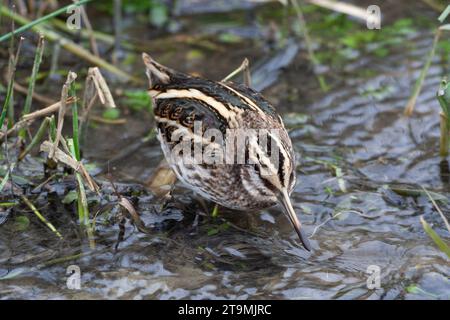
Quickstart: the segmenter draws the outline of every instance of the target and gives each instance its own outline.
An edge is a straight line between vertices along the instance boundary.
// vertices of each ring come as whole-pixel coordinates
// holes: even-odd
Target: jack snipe
[[[258,210],[272,206],[278,203],[282,204],[304,247],[310,251],[309,241],[302,231],[300,223],[292,206],[289,196],[295,186],[295,162],[292,144],[281,119],[269,102],[248,86],[224,80],[217,82],[195,77],[175,71],[160,64],[144,53],[143,57],[150,85],[149,94],[153,98],[158,137],[165,157],[178,179],[201,196],[223,206],[236,210]]]

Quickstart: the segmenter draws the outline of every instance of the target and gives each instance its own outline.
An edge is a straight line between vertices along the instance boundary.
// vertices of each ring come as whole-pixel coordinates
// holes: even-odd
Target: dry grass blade
[[[337,12],[346,14],[362,20],[366,22],[367,17],[367,13],[366,9],[347,3],[338,1],[322,0],[307,0],[309,3]]]
[[[145,225],[137,212],[134,207],[127,198],[120,196],[120,200],[119,200],[118,204],[125,209],[129,213],[134,224],[138,229],[140,231],[144,233],[149,233],[150,231]]]
[[[246,58],[245,58],[239,67],[233,71],[223,79],[222,78],[221,82],[225,82],[237,75],[238,73],[242,71],[244,74],[244,84],[248,86],[251,86],[251,77],[249,67],[249,60]]]
[[[54,149],[54,155],[53,159],[58,162],[60,162],[70,167],[82,175],[88,186],[90,190],[99,193],[99,187],[91,177],[81,162],[76,161],[72,156],[58,148]],[[53,143],[47,140],[42,143],[40,147],[40,151],[49,153],[53,149],[54,145]]]
[[[28,114],[23,116],[21,120],[27,121],[36,119],[53,113],[57,111],[61,108],[61,101],[58,101],[47,107]],[[73,97],[72,97],[68,97],[66,100],[66,105],[70,105],[77,99]]]
[[[92,67],[94,68],[89,68],[85,83],[85,87],[82,106],[81,123],[81,132],[85,134],[85,124],[88,119],[90,111],[94,105],[97,98],[99,98],[100,102],[105,106],[113,108],[116,108],[116,105],[110,89],[106,81],[100,71],[97,67]]]
[[[90,45],[92,50],[93,54],[98,57],[100,56],[97,43],[95,37],[93,33],[93,29],[86,11],[84,7],[85,6],[80,6],[81,15],[86,28],[89,36]],[[75,3],[78,1],[74,0],[72,1]]]
[[[53,158],[54,156],[55,150],[58,148],[59,142],[61,139],[62,131],[64,123],[64,118],[66,111],[66,103],[71,83],[75,80],[77,76],[76,73],[69,71],[66,82],[63,86],[61,94],[61,101],[59,110],[58,114],[57,133],[56,138],[54,142],[53,148],[49,151],[49,158]]]
[[[23,116],[14,126],[7,131],[7,135],[9,135],[13,133],[22,128],[28,127],[30,125],[37,119],[46,116],[55,112],[59,110],[60,106],[60,102],[57,102],[47,107],[28,114]],[[75,99],[73,97],[69,97],[66,101],[67,105],[73,103]],[[5,136],[5,132],[0,132],[0,139],[1,139]]]
[[[100,71],[98,67],[92,67],[94,68],[89,68],[88,75],[88,77],[92,80],[94,84],[99,98],[102,104],[112,108],[116,108],[116,104],[115,103],[109,87],[106,81]]]

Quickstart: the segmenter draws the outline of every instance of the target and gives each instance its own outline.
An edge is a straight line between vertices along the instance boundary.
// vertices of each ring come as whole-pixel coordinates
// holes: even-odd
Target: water
[[[125,238],[115,250],[120,228],[113,217],[98,217],[96,249],[92,251],[78,229],[72,205],[64,205],[57,199],[74,186],[73,181],[47,185],[36,200],[39,208],[66,237],[61,242],[30,214],[30,224],[26,231],[14,230],[14,217],[27,213],[19,210],[10,215],[0,211],[0,277],[8,275],[13,279],[0,281],[0,298],[83,299],[107,298],[116,299],[260,299],[264,298],[301,299],[450,299],[450,267],[448,258],[439,251],[424,231],[419,220],[422,215],[443,238],[450,240],[444,224],[426,195],[403,196],[393,190],[404,188],[420,190],[422,186],[443,196],[439,205],[448,218],[449,175],[445,164],[438,155],[439,133],[439,107],[435,96],[440,80],[448,72],[439,55],[435,58],[412,117],[407,119],[402,112],[432,41],[431,32],[419,29],[405,38],[411,49],[395,48],[387,58],[361,54],[343,66],[330,70],[332,89],[326,93],[322,92],[300,53],[275,83],[264,91],[265,96],[273,102],[288,124],[298,160],[297,183],[292,199],[314,249],[312,253],[305,252],[298,243],[296,234],[278,206],[253,214],[220,211],[218,219],[211,218],[191,193],[178,186],[166,209],[141,186],[162,158],[157,141],[151,141],[109,166],[121,194],[131,198],[146,225],[152,228],[148,235],[126,223]],[[118,155],[120,150],[138,141],[152,125],[151,120],[129,116],[127,127],[101,126],[93,130],[95,138],[88,142],[85,154],[91,162],[101,163]],[[215,80],[222,77],[245,56],[263,57],[257,44],[252,42],[254,47],[236,48],[226,53],[204,53],[204,59],[184,64],[173,54],[168,64],[181,70],[194,69]],[[81,268],[81,290],[68,290],[66,270],[73,263]],[[20,169],[31,177],[43,177],[36,159],[28,157]],[[380,288],[368,289],[369,266],[378,266],[380,270]],[[100,205],[115,199],[114,192],[109,188]],[[62,262],[54,259],[80,255]]]

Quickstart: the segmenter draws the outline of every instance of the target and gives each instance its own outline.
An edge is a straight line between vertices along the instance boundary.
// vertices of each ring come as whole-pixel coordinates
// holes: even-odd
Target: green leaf
[[[200,59],[204,57],[203,53],[199,50],[195,49],[191,49],[193,50],[188,51],[187,56],[187,60],[195,60]]]
[[[406,290],[408,293],[417,294],[420,292],[420,288],[416,285],[409,285],[406,289]]]
[[[207,234],[208,236],[212,236],[218,234],[219,232],[220,231],[216,228],[214,228],[209,230],[208,230]]]
[[[406,291],[409,293],[414,294],[421,294],[425,296],[427,296],[434,299],[438,299],[439,298],[438,296],[428,292],[419,287],[419,286],[413,284],[406,287]]]
[[[151,9],[150,14],[150,22],[155,26],[160,28],[161,27],[167,22],[169,17],[168,14],[168,8],[163,4],[157,4]]]
[[[33,185],[33,183],[28,179],[24,177],[18,175],[14,175],[13,173],[12,178],[13,182],[18,184],[21,185]]]
[[[219,205],[215,205],[211,214],[212,217],[215,218],[218,216],[218,211],[219,213],[218,206]]]
[[[379,48],[378,48],[374,51],[375,55],[382,58],[382,57],[386,57],[389,53],[389,50],[387,48],[381,47]]]
[[[230,228],[230,224],[227,222],[225,222],[220,225],[219,226],[219,230],[221,231],[225,231],[229,229]]]
[[[115,120],[119,118],[120,114],[120,110],[116,108],[109,108],[105,110],[102,115],[103,117],[104,118],[108,120]]]
[[[444,252],[450,259],[450,248],[442,239],[430,226],[423,218],[424,217],[420,217],[420,220],[425,231],[430,237],[442,252]]]
[[[242,38],[232,33],[224,33],[220,34],[218,39],[220,42],[233,44],[234,43],[238,43],[242,41]]]
[[[22,231],[26,230],[29,226],[30,222],[29,218],[25,216],[17,216],[14,221],[13,228],[16,231]]]
[[[413,27],[414,23],[412,19],[408,18],[403,18],[405,19],[400,19],[396,21],[395,22],[393,25],[393,29],[399,29]]]
[[[69,204],[73,202],[78,199],[78,194],[76,190],[71,190],[71,191],[67,193],[65,197],[63,198],[62,203],[65,204]]]
[[[4,208],[8,207],[12,207],[17,205],[17,203],[13,202],[0,202],[0,207],[4,207]]]
[[[130,108],[134,110],[138,111],[146,109],[148,110],[150,114],[154,111],[153,110],[151,99],[147,91],[141,90],[125,90],[124,92],[125,100],[125,104]]]

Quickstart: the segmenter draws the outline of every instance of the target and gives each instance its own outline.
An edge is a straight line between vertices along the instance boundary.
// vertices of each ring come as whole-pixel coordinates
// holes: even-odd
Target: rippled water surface
[[[448,217],[449,178],[448,164],[439,157],[439,106],[434,96],[441,80],[448,72],[448,61],[438,54],[433,61],[412,117],[403,117],[403,110],[432,43],[432,34],[429,29],[417,27],[414,32],[403,35],[403,44],[393,47],[389,55],[383,57],[355,50],[355,57],[338,66],[329,66],[325,74],[331,88],[326,93],[321,90],[306,60],[304,46],[297,40],[280,49],[265,51],[251,39],[245,47],[229,44],[228,51],[204,52],[201,60],[187,61],[177,58],[185,48],[185,43],[167,59],[161,50],[155,54],[166,64],[184,71],[194,71],[214,80],[224,76],[246,56],[253,57],[256,86],[264,87],[268,77],[270,57],[294,57],[287,67],[277,69],[276,81],[263,90],[264,95],[278,108],[290,130],[298,161],[298,182],[292,196],[295,208],[315,249],[310,254],[300,247],[295,233],[278,206],[253,215],[220,209],[219,217],[213,219],[191,192],[178,185],[165,208],[142,186],[163,157],[155,139],[145,143],[109,165],[120,192],[131,199],[151,233],[141,233],[128,222],[125,229],[125,237],[115,250],[120,228],[113,218],[98,219],[95,250],[91,250],[77,226],[76,217],[58,200],[75,182],[70,179],[61,185],[48,184],[35,201],[66,238],[60,241],[30,215],[30,227],[24,232],[13,229],[14,218],[0,215],[0,277],[11,277],[0,281],[0,298],[80,299],[84,298],[159,299],[235,299],[379,299],[450,298],[450,267],[448,258],[439,251],[424,231],[419,219],[422,215],[445,240],[450,239],[442,220],[421,187],[435,192],[440,207]],[[141,139],[153,125],[152,120],[129,116],[126,126],[99,126],[93,129],[85,153],[90,162],[101,163],[112,159]],[[80,291],[66,288],[66,267],[73,264],[78,265],[82,274]],[[379,266],[381,273],[380,288],[368,289],[368,266]],[[43,176],[36,169],[39,161],[29,156],[19,169],[31,176]],[[396,17],[418,17],[417,10],[423,10],[425,17],[434,17],[434,12],[420,7]],[[259,28],[251,24],[240,29],[252,33]],[[106,194],[114,197],[113,189],[107,187]],[[212,203],[206,203],[208,210],[212,210]]]

